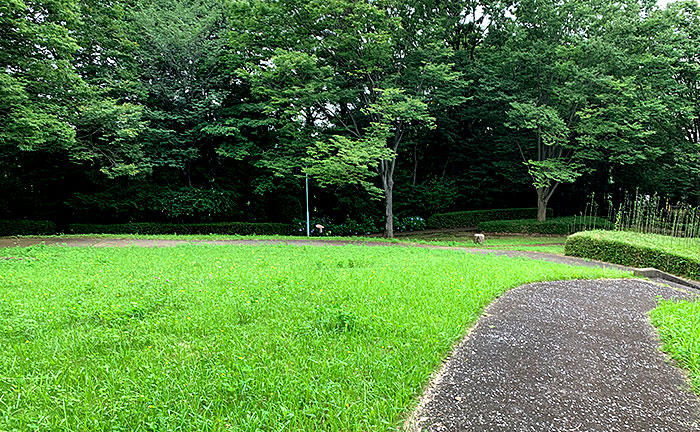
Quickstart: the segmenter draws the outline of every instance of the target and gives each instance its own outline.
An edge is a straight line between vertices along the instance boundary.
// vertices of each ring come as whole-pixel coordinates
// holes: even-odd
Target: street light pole
[[[309,192],[308,173],[306,173],[305,180],[306,203],[306,234],[308,238],[310,235],[310,223],[309,202]]]

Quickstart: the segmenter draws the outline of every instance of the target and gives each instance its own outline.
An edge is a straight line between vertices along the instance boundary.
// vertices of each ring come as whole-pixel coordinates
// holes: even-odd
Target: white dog
[[[475,234],[474,235],[474,243],[483,245],[485,241],[485,236],[486,235],[477,233]]]

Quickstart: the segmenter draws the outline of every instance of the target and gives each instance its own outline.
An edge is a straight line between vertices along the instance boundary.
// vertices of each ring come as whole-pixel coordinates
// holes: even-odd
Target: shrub
[[[374,218],[362,216],[360,220],[347,220],[341,223],[335,223],[327,217],[312,218],[310,222],[310,232],[311,236],[318,235],[339,236],[366,235],[384,232],[384,221],[378,218]],[[425,220],[418,216],[412,216],[400,218],[394,216],[394,231],[399,232],[424,230],[426,225]],[[296,219],[293,224],[293,234],[298,235],[306,235],[306,219]],[[314,227],[318,224],[324,226],[322,234]]]
[[[408,216],[410,217],[396,218],[394,220],[394,227],[395,231],[400,232],[417,231],[421,231],[426,229],[426,221],[422,217],[416,216]]]
[[[683,239],[655,234],[647,234],[619,231],[615,232],[605,231],[586,231],[569,236],[565,245],[565,255],[587,258],[635,267],[651,267],[674,274],[689,277],[695,279],[700,279],[700,239]]]
[[[437,214],[430,216],[427,221],[428,228],[436,229],[445,228],[474,227],[481,222],[499,220],[503,220],[537,218],[537,208],[512,208],[510,209],[499,209],[487,210],[465,211]],[[547,209],[547,214],[550,218],[552,214],[552,209]]]
[[[279,235],[288,234],[290,229],[288,224],[276,223],[262,223],[240,222],[182,224],[140,222],[142,223],[133,223],[102,225],[94,224],[73,224],[69,225],[69,232],[77,234],[144,234],[148,235],[177,234],[183,235],[190,234],[253,235]]]
[[[170,219],[189,218],[196,218],[200,220],[210,220],[215,217],[223,218],[227,216],[234,217],[238,210],[236,203],[237,194],[233,191],[212,189],[202,189],[190,187],[179,188],[178,190],[164,189],[155,198],[153,202],[154,207]]]
[[[382,232],[383,228],[383,223],[378,219],[362,216],[360,220],[347,220],[341,223],[335,223],[327,217],[318,217],[310,219],[310,234],[313,236],[320,235],[339,236],[364,235]],[[306,235],[306,219],[296,219],[293,225],[293,234],[298,235]],[[318,224],[324,226],[322,234],[314,227]]]
[[[56,234],[56,227],[55,223],[50,221],[30,220],[0,220],[0,236],[25,235],[37,235]]]
[[[596,217],[563,217],[559,218],[549,219],[544,222],[539,222],[533,219],[507,220],[503,220],[483,222],[478,224],[478,230],[486,232],[498,232],[511,233],[534,234],[553,234],[566,235],[586,229],[598,228],[605,229],[612,229],[615,225],[605,219]]]

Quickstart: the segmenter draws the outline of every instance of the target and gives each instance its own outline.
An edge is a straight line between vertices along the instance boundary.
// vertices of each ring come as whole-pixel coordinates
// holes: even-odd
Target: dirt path
[[[684,373],[672,365],[659,350],[659,341],[646,313],[656,305],[655,297],[674,298],[695,296],[666,287],[638,280],[608,280],[604,281],[566,281],[531,284],[510,291],[490,306],[469,335],[454,352],[424,396],[409,424],[410,430],[439,432],[456,431],[563,431],[653,431],[684,432],[700,430],[698,400],[690,391]]]

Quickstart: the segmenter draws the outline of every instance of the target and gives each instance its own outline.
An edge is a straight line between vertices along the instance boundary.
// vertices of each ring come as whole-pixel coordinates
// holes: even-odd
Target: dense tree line
[[[675,199],[700,203],[700,10],[696,1],[679,1],[661,9],[651,0],[518,0],[147,0],[4,0],[0,5],[0,194],[0,218],[47,218],[58,222],[193,221],[286,221],[302,216],[304,175],[310,175],[313,213],[337,219],[385,216],[387,233],[392,233],[392,214],[427,216],[440,211],[525,206],[554,207],[558,214],[578,213],[588,193],[617,194],[632,190],[665,195]]]

